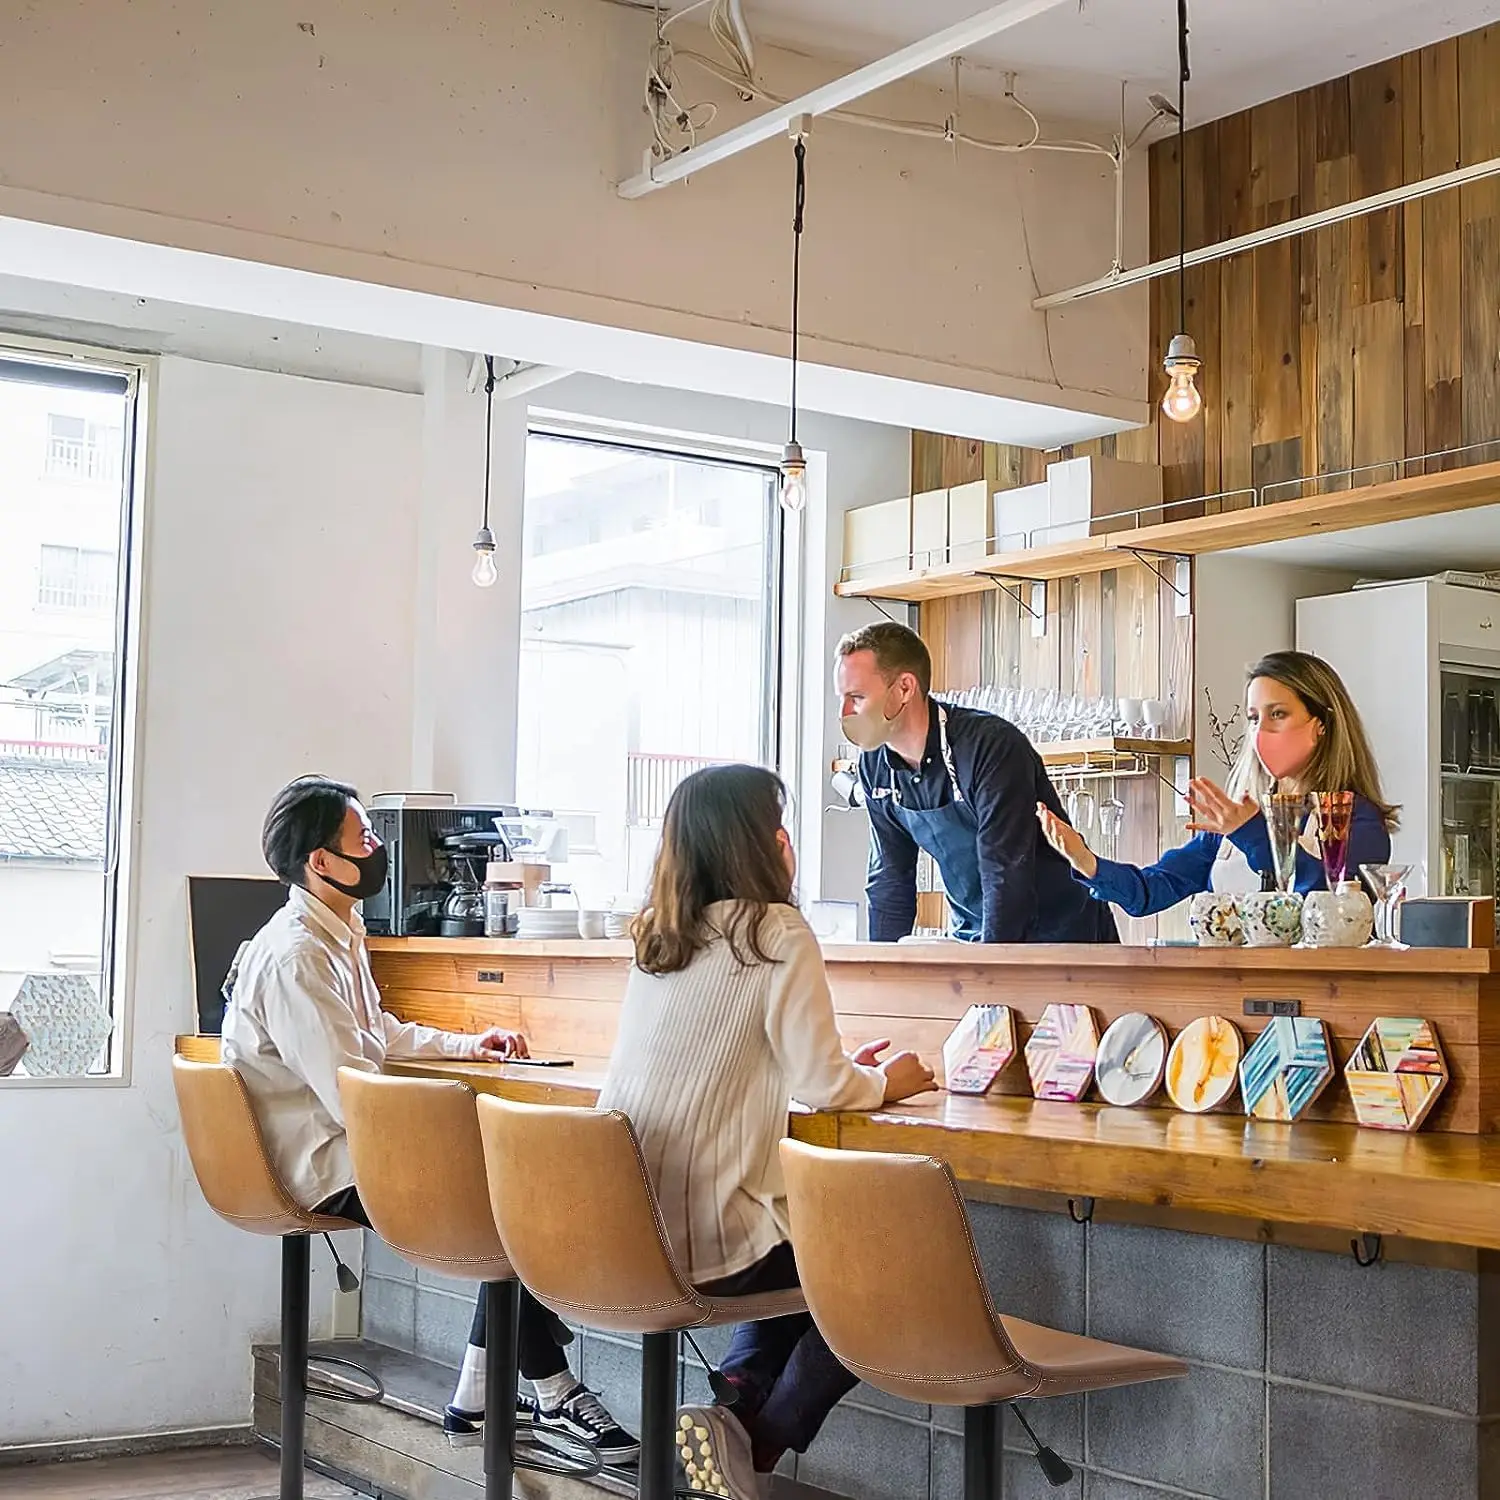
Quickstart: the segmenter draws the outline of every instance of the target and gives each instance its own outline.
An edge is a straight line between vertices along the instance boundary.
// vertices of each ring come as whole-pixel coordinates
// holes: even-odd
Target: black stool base
[[[1000,1492],[1001,1466],[1000,1444],[998,1438],[998,1409],[991,1405],[964,1408],[964,1463],[963,1500],[998,1500]]]
[[[279,1500],[304,1500],[304,1486],[309,1307],[310,1252],[308,1237],[299,1234],[282,1237],[281,1325],[280,1360],[281,1437]]]

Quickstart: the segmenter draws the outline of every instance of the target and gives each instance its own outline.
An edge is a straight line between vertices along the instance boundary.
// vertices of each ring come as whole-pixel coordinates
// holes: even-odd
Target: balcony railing
[[[65,741],[15,740],[0,739],[0,760],[70,761],[78,763],[102,765],[108,761],[108,746],[89,743]]]
[[[678,785],[692,773],[713,765],[730,763],[722,760],[682,755],[633,753],[628,755],[627,819],[631,826],[652,826],[662,821],[668,801]]]
[[[99,483],[111,482],[119,478],[119,454],[113,447],[74,438],[53,435],[49,438],[46,460],[46,475],[52,477]]]

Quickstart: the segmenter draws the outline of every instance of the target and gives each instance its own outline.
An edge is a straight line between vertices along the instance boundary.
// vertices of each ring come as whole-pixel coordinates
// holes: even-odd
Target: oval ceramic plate
[[[1151,1097],[1161,1084],[1166,1065],[1167,1039],[1165,1030],[1157,1020],[1143,1013],[1129,1013],[1119,1017],[1109,1025],[1100,1041],[1095,1067],[1096,1082],[1100,1096],[1109,1104],[1123,1106],[1139,1105]]]
[[[1235,1024],[1221,1016],[1198,1017],[1181,1031],[1173,1043],[1167,1059],[1165,1085],[1169,1097],[1178,1108],[1191,1113],[1205,1112],[1224,1103],[1234,1093],[1244,1049],[1242,1036]]]

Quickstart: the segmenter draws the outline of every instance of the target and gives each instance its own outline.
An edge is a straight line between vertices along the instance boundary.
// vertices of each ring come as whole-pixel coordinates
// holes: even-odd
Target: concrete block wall
[[[1003,1500],[1344,1500],[1385,1500],[1419,1494],[1466,1500],[1500,1497],[1500,1392],[1496,1273],[1390,1263],[1362,1270],[1351,1257],[1123,1224],[1076,1225],[1060,1214],[970,1203],[976,1238],[997,1307],[1009,1315],[1093,1336],[1173,1353],[1190,1363],[1188,1379],[1032,1404],[1027,1413],[1040,1435],[1079,1470],[1066,1489],[1049,1490],[1012,1415],[1005,1413]],[[834,1412],[810,1452],[785,1465],[800,1481],[857,1500],[956,1500],[961,1493],[962,1413],[895,1401],[863,1385]],[[372,1238],[366,1252],[365,1336],[457,1365],[472,1309],[472,1288],[406,1266]],[[638,1355],[628,1340],[582,1332],[570,1352],[577,1370],[628,1426],[639,1420]],[[703,1371],[685,1347],[683,1385],[690,1399],[708,1399]],[[709,1359],[723,1350],[726,1330],[700,1338]]]

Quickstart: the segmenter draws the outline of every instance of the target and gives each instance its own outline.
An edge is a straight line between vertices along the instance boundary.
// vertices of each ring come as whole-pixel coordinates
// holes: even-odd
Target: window
[[[38,605],[43,608],[112,611],[115,599],[118,556],[114,551],[43,544],[41,551],[41,561],[37,594]]]
[[[135,369],[82,356],[73,360],[0,347],[0,1079],[77,1077],[111,1072],[115,1026],[115,913],[124,909],[117,862],[122,805],[123,670],[131,590],[119,581],[129,576],[132,494],[127,434],[133,433],[138,379]],[[48,482],[59,477],[82,481],[63,506]],[[37,442],[46,432],[46,463],[38,473]]]
[[[680,780],[701,766],[721,761],[775,762],[778,664],[779,514],[773,468],[533,433],[528,443],[522,576],[522,640],[518,727],[518,797],[524,806],[547,808],[592,833],[584,849],[575,836],[566,873],[586,906],[643,893],[667,800]]]
[[[107,421],[94,421],[80,414],[52,412],[47,417],[48,437],[45,470],[47,477],[87,481],[102,484],[114,484],[119,480],[122,445],[122,428]]]

